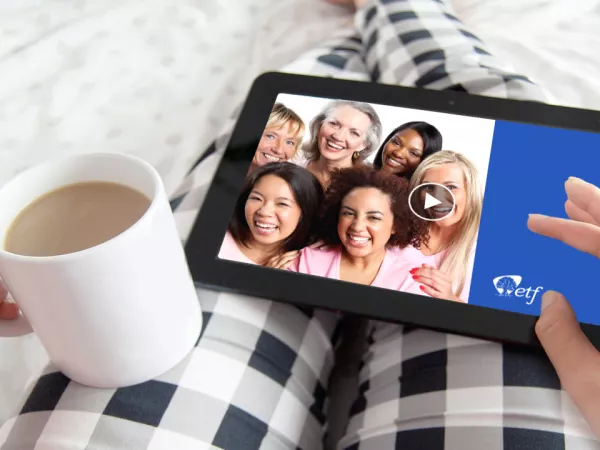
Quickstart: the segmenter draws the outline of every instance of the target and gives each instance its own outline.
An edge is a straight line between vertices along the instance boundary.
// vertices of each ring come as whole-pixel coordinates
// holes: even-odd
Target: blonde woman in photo
[[[467,302],[476,243],[481,217],[483,194],[478,171],[475,165],[461,153],[447,150],[443,150],[432,155],[420,164],[411,178],[410,185],[411,190],[425,183],[434,183],[442,185],[452,192],[455,202],[455,209],[444,219],[430,222],[428,240],[418,249],[412,246],[398,251],[398,257],[413,262],[412,275],[414,282],[409,291],[449,300]]]
[[[276,103],[273,108],[249,169],[249,173],[269,163],[290,161],[295,155],[303,141],[305,130],[305,124],[296,112],[281,103]]]

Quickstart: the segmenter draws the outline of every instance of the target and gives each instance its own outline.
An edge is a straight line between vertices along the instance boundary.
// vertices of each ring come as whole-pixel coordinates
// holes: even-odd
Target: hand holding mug
[[[16,319],[19,315],[19,310],[16,304],[7,301],[8,291],[5,285],[0,278],[0,320],[12,320]]]
[[[581,412],[596,435],[600,437],[600,365],[600,354],[583,333],[573,310],[567,301],[561,294],[549,291],[542,296],[542,312],[536,326],[536,333],[547,354],[556,370],[562,385]],[[600,258],[600,189],[580,179],[571,178],[564,184],[568,198],[565,204],[565,210],[570,219],[555,218],[534,214],[529,217],[528,228],[538,234],[559,240],[572,247]]]

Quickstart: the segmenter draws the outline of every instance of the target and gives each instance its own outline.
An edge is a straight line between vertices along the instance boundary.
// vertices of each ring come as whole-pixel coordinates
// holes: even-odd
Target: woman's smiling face
[[[436,226],[443,227],[449,227],[455,225],[460,222],[464,215],[467,202],[467,188],[463,171],[459,165],[454,163],[449,163],[428,169],[425,173],[422,183],[434,183],[442,185],[449,189],[453,194],[455,206],[453,212],[444,219],[435,222]]]
[[[370,187],[353,188],[344,198],[342,202],[338,220],[338,235],[347,253],[354,257],[366,257],[376,252],[384,250],[393,232],[394,217],[389,196],[378,189]]]
[[[395,134],[385,145],[382,156],[382,170],[399,175],[404,174],[411,174],[421,162],[423,154],[424,144],[423,139],[419,133],[412,129],[405,129]]]
[[[270,245],[281,243],[291,236],[295,230],[301,218],[301,210],[295,199],[292,191],[286,181],[276,175],[265,175],[255,184],[245,204],[245,217],[254,242],[263,245]]]
[[[351,166],[354,152],[360,152],[366,148],[366,138],[371,122],[369,116],[362,112],[349,106],[344,105],[337,108],[332,115],[324,120],[319,131],[318,142],[319,151],[321,156],[328,161],[342,163],[347,166]]]
[[[261,167],[272,162],[278,162],[289,161],[296,153],[298,142],[297,134],[291,122],[288,122],[278,129],[272,128],[265,129],[262,136],[252,162],[256,166]]]

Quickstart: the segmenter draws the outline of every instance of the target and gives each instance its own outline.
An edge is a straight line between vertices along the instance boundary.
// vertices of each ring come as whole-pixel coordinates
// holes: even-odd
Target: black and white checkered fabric
[[[96,390],[72,382],[50,365],[38,380],[19,413],[0,428],[0,449],[110,449],[197,450],[215,448],[231,450],[321,449],[324,432],[328,381],[334,362],[334,344],[339,318],[331,313],[305,310],[256,298],[199,290],[197,294],[204,310],[204,330],[194,351],[173,370],[145,384],[116,390]],[[359,377],[360,383],[346,434],[339,443],[338,449],[355,450],[416,449],[438,450],[525,449],[531,450],[600,449],[599,445],[564,392],[545,355],[530,350],[378,322],[372,323]],[[357,34],[314,50],[287,67],[287,71],[440,89],[452,89],[477,94],[537,101],[546,99],[541,89],[492,57],[478,38],[464,28],[445,0],[372,0],[356,16]],[[172,200],[182,240],[186,239],[224,148],[233,120],[200,158]]]

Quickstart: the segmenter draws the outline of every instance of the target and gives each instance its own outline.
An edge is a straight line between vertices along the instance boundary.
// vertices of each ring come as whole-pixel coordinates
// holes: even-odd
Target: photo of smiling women
[[[378,151],[373,162],[375,168],[409,179],[412,175],[418,166],[424,159],[441,150],[443,142],[442,135],[436,127],[426,122],[419,121],[405,123],[399,126],[392,131],[383,142]]]
[[[308,247],[302,250],[299,257],[288,269],[292,271],[389,289],[402,289],[411,275],[409,261],[400,261],[389,248],[403,248],[409,245],[419,246],[427,231],[427,226],[420,220],[411,214],[407,206],[409,191],[407,181],[376,170],[366,165],[333,172],[325,200],[319,236],[328,246],[326,250]]]
[[[303,159],[297,162],[316,176],[325,188],[329,185],[332,170],[347,168],[362,164],[377,148],[381,139],[382,129],[381,121],[376,111],[370,104],[358,102],[341,100],[335,100],[326,104],[322,110],[310,121],[310,139],[304,146],[302,151]]]
[[[410,182],[410,188],[413,189],[425,183],[433,183],[442,185],[452,192],[455,204],[452,212],[445,211],[443,219],[429,222],[428,239],[420,247],[410,246],[396,251],[400,258],[411,263],[412,267],[410,271],[413,281],[407,291],[449,300],[467,302],[471,281],[473,262],[482,209],[483,192],[476,166],[466,157],[458,152],[443,150],[429,157],[419,165]]]
[[[313,227],[317,220],[319,208],[323,200],[323,190],[318,180],[308,170],[291,163],[284,162],[268,164],[255,170],[248,178],[237,201],[228,229],[219,253],[219,258],[252,264],[263,265],[270,259],[280,254],[302,249],[310,243]]]
[[[303,140],[305,132],[305,125],[301,118],[291,109],[280,103],[276,103],[273,108],[249,169],[249,173],[269,163],[290,161],[295,155]]]

